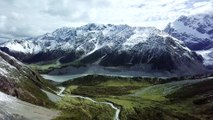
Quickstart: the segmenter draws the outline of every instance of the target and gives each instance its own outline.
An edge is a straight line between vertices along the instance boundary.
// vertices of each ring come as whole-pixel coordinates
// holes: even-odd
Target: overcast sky
[[[83,25],[88,23],[111,24],[127,24],[133,26],[154,26],[160,29],[162,29],[170,22],[174,20],[181,15],[188,15],[206,12],[212,12],[213,4],[213,0],[0,0],[0,41],[5,40],[12,38],[21,38],[43,34],[47,32],[51,32],[58,28],[63,27],[67,27],[78,26]]]

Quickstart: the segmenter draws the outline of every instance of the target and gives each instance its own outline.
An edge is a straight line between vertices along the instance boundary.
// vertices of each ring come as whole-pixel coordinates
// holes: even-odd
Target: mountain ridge
[[[104,66],[134,66],[138,64],[148,66],[144,69],[150,71],[153,69],[160,70],[173,71],[177,70],[186,71],[184,70],[190,71],[189,67],[195,68],[196,72],[201,70],[202,72],[203,69],[201,64],[202,58],[192,51],[187,48],[184,43],[179,40],[172,37],[166,33],[153,27],[131,27],[127,25],[100,25],[92,23],[87,25],[75,28],[60,28],[56,30],[52,33],[48,33],[38,37],[32,38],[25,40],[17,40],[8,42],[1,45],[0,49],[15,57],[24,62],[30,63],[58,59],[59,62],[63,64],[71,62],[79,62],[85,64],[91,64],[95,63]],[[167,60],[169,62],[164,62]]]
[[[22,100],[35,104],[43,106],[46,106],[51,105],[51,101],[47,98],[46,94],[41,91],[41,89],[45,89],[50,91],[55,89],[57,89],[47,82],[43,80],[40,75],[31,69],[14,58],[1,51],[0,52],[0,91],[6,93],[6,94],[14,96]]]

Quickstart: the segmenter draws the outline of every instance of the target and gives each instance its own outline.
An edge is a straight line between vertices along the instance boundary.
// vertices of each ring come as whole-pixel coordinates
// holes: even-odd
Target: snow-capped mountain
[[[147,70],[154,70],[177,71],[201,72],[203,69],[201,64],[202,62],[202,58],[195,53],[191,51],[180,41],[172,37],[166,33],[162,31],[155,28],[149,27],[131,27],[127,25],[112,25],[110,24],[106,25],[88,24],[82,27],[74,28],[62,28],[58,29],[52,33],[48,33],[34,38],[30,38],[26,40],[16,40],[5,43],[1,45],[1,49],[11,55],[12,55],[21,60],[28,63],[58,59],[60,63],[75,62],[77,61],[85,64],[94,63],[98,64],[102,66],[129,66],[134,67],[138,65],[143,66],[140,68]]]
[[[0,52],[0,92],[4,92],[5,93],[16,97],[22,100],[35,104],[41,105],[45,105],[49,104],[50,101],[48,99],[45,93],[42,92],[41,89],[52,88],[49,84],[42,79],[39,74],[38,74],[14,58],[1,51]]]
[[[182,16],[180,17],[176,20],[168,25],[165,29],[165,31],[176,38],[180,40],[183,40],[188,47],[193,50],[199,50],[208,49],[212,47],[213,47],[213,15],[203,14],[197,14],[199,15],[187,16]]]
[[[165,29],[165,32],[169,33],[172,36],[180,40],[184,41],[187,46],[192,50],[198,51],[197,52],[197,53],[202,55],[205,60],[204,59],[204,63],[206,66],[213,65],[213,56],[212,58],[213,50],[213,15],[207,14],[197,14],[199,15],[187,16],[182,16],[173,22],[168,25]]]

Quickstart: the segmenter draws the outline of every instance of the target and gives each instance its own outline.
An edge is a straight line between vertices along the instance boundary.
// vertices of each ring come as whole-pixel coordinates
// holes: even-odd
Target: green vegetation
[[[98,101],[108,101],[113,103],[117,106],[121,108],[120,119],[123,120],[141,120],[139,119],[148,120],[172,120],[170,119],[179,120],[205,120],[212,119],[213,117],[213,81],[212,79],[205,79],[199,80],[195,79],[187,80],[181,80],[178,78],[173,78],[163,79],[166,81],[162,81],[162,79],[154,78],[141,78],[143,77],[133,78],[111,77],[95,75],[90,75],[62,83],[62,85],[67,87],[65,94],[76,94],[84,96],[88,96]],[[99,117],[98,120],[102,120],[106,118]],[[86,113],[91,112],[89,109]],[[68,114],[70,112],[64,112]]]
[[[209,91],[212,91],[213,89],[213,80],[209,79],[211,80],[208,80],[200,82],[193,84],[183,87],[180,89],[175,91],[175,92],[166,96],[169,98],[174,98],[179,99],[190,98],[196,95],[200,95],[201,93],[201,95]]]
[[[114,87],[109,86],[105,87],[106,86],[79,86],[78,88],[72,91],[72,94],[80,94],[85,96],[94,97],[100,96],[98,97],[104,96],[108,96],[110,95],[115,96],[119,96],[132,93],[132,90],[135,90],[139,88],[140,87],[134,86],[115,87],[113,86]]]
[[[48,73],[56,69],[59,69],[70,66],[76,67],[85,66],[85,64],[83,64],[78,61],[71,62],[62,64],[59,63],[58,60],[51,60],[53,61],[44,62],[36,63],[28,65],[33,69],[39,72],[39,73],[44,74]]]
[[[16,97],[27,102],[38,105],[48,107],[55,107],[54,103],[50,101],[45,93],[43,93],[41,89],[46,90],[52,92],[57,90],[56,86],[53,85],[47,81],[44,80],[39,74],[27,67],[12,59],[7,56],[4,56],[9,58],[4,58],[8,61],[4,63],[6,64],[1,64],[0,67],[6,69],[7,73],[6,75],[0,75],[0,91]]]
[[[44,93],[39,89],[38,88],[36,85],[35,87],[31,81],[23,81],[19,86],[25,90],[19,92],[23,92],[20,94],[21,93],[16,93],[19,95],[16,95],[18,98],[28,102],[34,104],[42,106],[51,107],[55,107],[54,103],[50,101],[45,93]],[[29,91],[31,95],[33,95],[32,97],[28,95],[30,94],[28,93]]]
[[[62,112],[61,116],[58,117],[54,120],[113,120],[115,112],[116,111],[109,106],[104,104],[95,103],[88,100],[83,99],[79,98],[74,98],[67,96],[68,97],[64,97],[57,105],[60,110],[62,110]]]
[[[41,91],[41,89],[43,89],[53,93],[57,90],[56,86],[52,85],[50,82],[45,80],[39,75],[35,72],[30,70],[24,71],[26,72],[24,77],[20,78],[21,80],[21,81],[17,83],[17,88],[20,88],[15,91],[17,91],[15,96],[18,97],[18,98],[31,103],[34,104],[42,106],[51,107],[51,108],[56,106],[55,105],[52,101],[51,102],[48,98],[46,94]]]
[[[120,96],[129,94],[134,93],[134,91],[140,88],[146,87],[151,85],[152,84],[145,81],[141,81],[144,79],[139,78],[135,80],[131,79],[132,78],[113,77],[106,77],[98,75],[97,76],[89,75],[89,76],[78,78],[72,81],[68,81],[63,83],[64,86],[68,86],[68,88],[66,90],[67,94],[68,93],[87,96],[92,97],[114,96]],[[74,84],[74,88],[73,86]]]

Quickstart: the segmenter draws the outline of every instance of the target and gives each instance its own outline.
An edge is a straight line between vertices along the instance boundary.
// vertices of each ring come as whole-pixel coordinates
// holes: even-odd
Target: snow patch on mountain
[[[0,74],[4,76],[7,76],[8,75],[8,71],[4,68],[0,68]],[[1,64],[1,63],[0,62],[0,64]]]
[[[205,38],[209,38],[209,35],[205,33],[201,33],[196,30],[196,27],[186,26],[185,27],[184,23],[178,20],[177,20],[169,25],[171,26],[169,27],[175,28],[175,30],[179,33],[183,33],[188,34],[195,37],[205,39]]]
[[[134,46],[139,43],[144,42],[145,42],[149,39],[146,39],[152,34],[154,30],[150,29],[152,30],[148,29],[142,28],[137,28],[134,30],[134,34],[128,39],[124,42],[123,46],[126,47],[130,47]]]
[[[14,66],[10,64],[1,56],[0,57],[0,75],[10,78],[12,77],[10,74],[15,71],[17,71],[17,68]],[[12,56],[10,59],[11,60],[15,60]],[[4,53],[0,51],[0,54],[6,54]]]
[[[14,51],[22,52],[27,53],[32,53],[30,54],[34,53],[37,53],[41,51],[42,49],[40,45],[38,43],[36,44],[32,41],[25,41],[21,40],[21,41],[16,40],[12,42],[8,42],[1,47],[7,47]]]
[[[195,52],[199,54],[204,58],[204,65],[209,66],[209,65],[213,65],[213,47],[212,49],[207,50],[203,50],[197,51]]]
[[[0,102],[10,102],[15,101],[15,98],[5,94],[5,93],[0,92]]]

